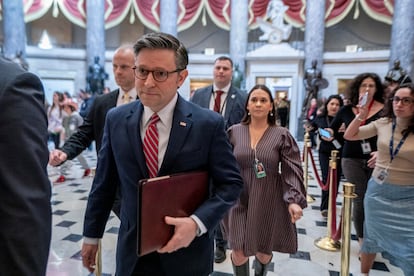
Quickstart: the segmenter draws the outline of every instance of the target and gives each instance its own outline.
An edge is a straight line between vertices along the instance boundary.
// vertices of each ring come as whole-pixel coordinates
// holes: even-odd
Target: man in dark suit
[[[223,115],[226,129],[235,124],[240,123],[241,120],[244,114],[244,110],[247,94],[241,91],[232,84],[233,68],[233,62],[228,56],[220,56],[215,60],[213,72],[213,76],[214,80],[213,84],[195,91],[191,101],[202,107],[211,109]],[[220,225],[216,228],[215,240],[216,244],[215,255],[215,262],[220,263],[224,262],[226,258],[227,241],[223,237]],[[218,101],[217,97],[222,98]]]
[[[226,129],[234,124],[240,123],[241,119],[244,114],[244,108],[247,97],[247,94],[241,91],[231,83],[233,72],[233,62],[228,56],[220,56],[215,60],[213,72],[213,84],[195,91],[190,101],[199,105],[199,106],[213,110],[217,109],[217,112],[223,116],[225,123],[225,127]],[[215,107],[217,95],[217,91],[222,91],[220,98],[220,106]]]
[[[135,56],[131,45],[125,45],[118,48],[115,52],[112,60],[114,77],[119,88],[107,94],[101,95],[96,97],[87,116],[77,132],[68,139],[60,150],[53,150],[50,154],[50,159],[49,163],[53,166],[59,166],[68,159],[70,160],[74,158],[87,148],[95,140],[97,153],[100,151],[106,114],[109,109],[123,104],[137,98],[137,95],[134,84],[135,80],[133,70]],[[120,203],[117,200],[113,210],[119,218]]]
[[[118,238],[116,269],[116,275],[143,275],[160,276],[164,275],[197,276],[207,276],[213,271],[213,236],[212,232],[229,208],[236,202],[243,185],[239,170],[226,135],[222,118],[218,114],[200,107],[183,99],[177,92],[187,77],[188,54],[182,43],[172,36],[164,33],[151,33],[141,37],[134,46],[135,56],[135,84],[140,100],[109,111],[106,120],[103,140],[96,173],[85,213],[84,230],[84,242],[82,248],[82,258],[84,266],[92,272],[94,268],[98,239],[102,237],[116,188],[115,183],[119,183],[122,196],[121,221]],[[147,129],[155,127],[159,137],[157,165],[157,176],[200,170],[207,170],[211,180],[210,197],[189,217],[165,217],[165,223],[174,226],[174,235],[166,245],[157,251],[140,257],[136,256],[137,248],[137,208],[139,204],[137,197],[137,181],[150,177],[143,149],[147,135]],[[155,113],[161,120],[155,123],[150,120]],[[163,202],[154,202],[155,207]]]
[[[10,61],[0,58],[0,109],[2,113],[0,120],[1,131],[0,136],[0,219],[1,223],[0,232],[0,275],[45,275],[49,251],[51,235],[51,188],[46,169],[48,158],[47,135],[47,117],[44,107],[44,92],[42,84],[38,77],[24,70],[18,65]]]

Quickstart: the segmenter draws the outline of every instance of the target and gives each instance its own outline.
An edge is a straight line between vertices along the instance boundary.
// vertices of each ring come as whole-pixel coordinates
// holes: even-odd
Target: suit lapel
[[[187,138],[189,132],[193,123],[191,116],[191,112],[190,108],[185,100],[179,96],[174,112],[172,126],[168,144],[166,152],[161,166],[159,171],[159,175],[167,174],[171,171],[171,167],[174,163],[175,158],[181,150]]]
[[[207,108],[209,108],[210,104],[210,101],[213,94],[213,86],[210,86],[206,88],[206,92],[208,93],[202,93],[201,95],[202,97],[201,104],[202,102],[201,106]]]
[[[136,101],[135,104],[131,105],[131,110],[126,117],[127,122],[126,126],[129,140],[134,156],[136,156],[137,161],[142,174],[146,177],[148,177],[148,172],[146,166],[144,152],[143,154],[142,140],[140,134],[140,129],[141,119],[143,112],[143,105],[138,101]]]

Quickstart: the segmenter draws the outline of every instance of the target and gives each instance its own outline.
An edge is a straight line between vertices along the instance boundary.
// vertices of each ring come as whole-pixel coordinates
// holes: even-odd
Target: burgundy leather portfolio
[[[155,251],[161,248],[169,241],[173,234],[174,227],[165,223],[165,216],[180,217],[188,217],[208,198],[209,188],[208,172],[201,171],[176,174],[141,180],[138,182],[138,208],[137,255],[142,256]]]

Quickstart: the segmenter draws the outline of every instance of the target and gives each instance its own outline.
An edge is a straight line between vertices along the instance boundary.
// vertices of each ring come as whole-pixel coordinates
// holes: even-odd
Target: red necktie
[[[144,152],[147,166],[150,178],[156,177],[158,170],[158,146],[159,138],[157,129],[156,124],[160,119],[158,115],[155,112],[151,117],[150,122],[147,128],[144,139]]]
[[[216,92],[214,104],[214,111],[220,113],[221,113],[221,96],[224,92],[219,90],[217,91]]]

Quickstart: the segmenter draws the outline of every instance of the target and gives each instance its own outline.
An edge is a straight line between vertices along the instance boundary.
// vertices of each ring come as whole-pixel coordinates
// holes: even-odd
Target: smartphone
[[[329,131],[325,130],[326,129],[319,128],[318,130],[320,135],[325,138],[330,138],[332,137]]]
[[[361,106],[365,106],[367,102],[368,98],[368,91],[366,91],[364,95],[362,97],[359,104]]]

